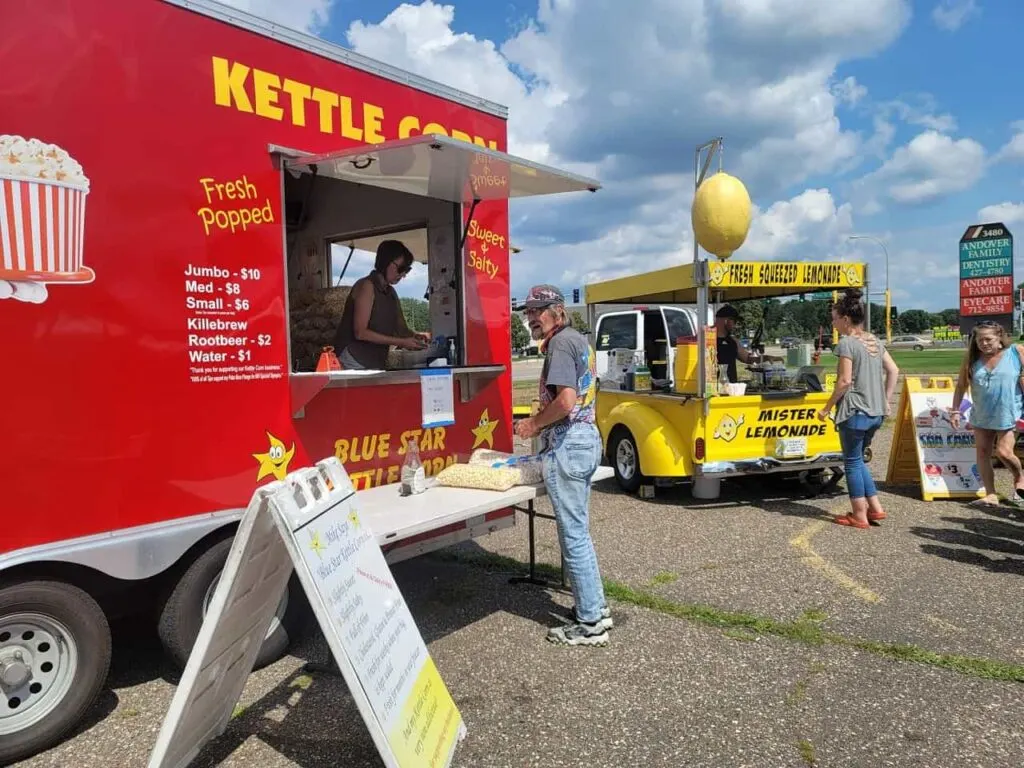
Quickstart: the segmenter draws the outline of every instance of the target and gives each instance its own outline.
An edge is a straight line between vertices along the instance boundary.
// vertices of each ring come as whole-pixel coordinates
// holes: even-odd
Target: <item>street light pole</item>
[[[874,242],[882,248],[885,259],[885,317],[886,343],[891,343],[892,339],[891,310],[891,296],[889,278],[889,255],[885,243],[881,240],[873,236],[863,235],[853,235],[848,237],[849,240],[869,240]]]

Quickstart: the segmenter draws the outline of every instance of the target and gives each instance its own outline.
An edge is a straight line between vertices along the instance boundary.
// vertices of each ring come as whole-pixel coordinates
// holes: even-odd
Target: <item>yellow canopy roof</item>
[[[811,292],[841,290],[852,287],[862,288],[865,283],[865,267],[863,263],[840,262],[713,262],[709,264],[709,289],[715,293],[721,292],[722,300],[729,301],[797,295]],[[693,262],[669,268],[586,285],[584,295],[586,304],[619,303],[697,303],[697,293]]]

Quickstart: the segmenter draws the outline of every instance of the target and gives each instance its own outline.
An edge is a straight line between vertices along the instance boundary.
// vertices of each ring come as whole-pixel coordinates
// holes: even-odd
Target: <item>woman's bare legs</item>
[[[1016,434],[1014,429],[996,433],[994,443],[994,454],[1011,472],[1013,476],[1013,487],[1018,490],[1024,490],[1024,472],[1020,461],[1015,453]]]
[[[983,486],[986,494],[984,498],[979,500],[980,503],[998,505],[999,501],[995,486],[994,469],[992,465],[993,452],[997,433],[991,430],[975,428],[976,454],[977,463]]]

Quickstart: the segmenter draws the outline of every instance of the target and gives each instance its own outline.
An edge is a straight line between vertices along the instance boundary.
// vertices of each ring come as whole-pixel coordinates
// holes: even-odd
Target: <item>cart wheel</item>
[[[635,440],[627,428],[620,426],[613,430],[609,443],[609,456],[616,479],[622,489],[630,493],[636,493],[647,480],[640,472],[639,453]]]
[[[64,582],[21,582],[0,590],[0,764],[7,765],[54,746],[80,722],[101,691],[109,670],[112,643],[108,622],[101,608],[88,593]]]
[[[158,622],[158,634],[165,651],[179,669],[184,669],[198,635],[233,542],[231,537],[215,544],[196,558],[177,582],[161,609]],[[310,614],[310,609],[297,576],[293,572],[254,664],[255,670],[279,660],[286,652],[292,640],[297,637],[305,627]]]
[[[872,448],[869,446],[864,449],[863,454],[863,461],[868,464],[871,461],[873,454]]]

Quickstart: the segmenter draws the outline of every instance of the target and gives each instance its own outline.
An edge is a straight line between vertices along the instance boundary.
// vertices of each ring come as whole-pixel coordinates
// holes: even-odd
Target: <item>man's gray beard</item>
[[[531,334],[531,338],[536,341],[543,339],[544,335],[543,329],[539,327],[535,329],[531,328],[530,330]]]

